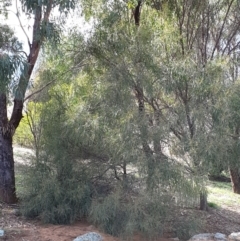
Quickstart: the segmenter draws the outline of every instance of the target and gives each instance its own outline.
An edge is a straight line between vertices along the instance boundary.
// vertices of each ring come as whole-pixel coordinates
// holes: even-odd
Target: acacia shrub
[[[103,199],[94,199],[91,207],[89,216],[89,220],[100,227],[100,228],[106,232],[116,236],[120,236],[124,238],[129,237],[138,232],[145,236],[149,238],[155,238],[161,236],[163,233],[165,222],[166,217],[168,213],[170,206],[166,205],[167,200],[170,204],[171,202],[169,196],[159,192],[157,194],[149,196],[148,194],[135,195],[127,193],[125,189],[120,188],[115,192],[109,195]]]
[[[73,223],[78,218],[85,217],[91,204],[90,187],[86,181],[78,180],[81,176],[80,171],[77,175],[72,172],[68,172],[69,177],[61,180],[58,174],[54,170],[53,172],[54,167],[48,168],[45,163],[39,163],[29,168],[26,180],[28,183],[23,200],[22,213],[27,217],[33,218],[39,216],[44,223],[63,224]]]
[[[149,159],[142,147],[143,141],[140,131],[142,124],[146,125],[147,134],[144,138],[150,147],[156,137],[157,141],[165,143],[169,139],[168,127],[162,126],[154,128],[149,125],[148,117],[152,114],[147,107],[145,120],[140,120],[136,101],[128,75],[124,65],[120,65],[123,75],[115,68],[109,69],[98,60],[94,58],[87,63],[85,68],[75,76],[68,76],[58,80],[58,84],[54,84],[49,91],[39,117],[43,121],[41,149],[36,163],[30,168],[29,177],[26,182],[26,194],[23,199],[23,206],[24,214],[28,216],[40,216],[44,222],[61,223],[71,222],[79,218],[86,217],[107,232],[116,235],[127,236],[139,231],[150,237],[155,237],[163,232],[165,220],[169,210],[175,205],[184,205],[189,197],[196,198],[198,191],[198,182],[186,172],[184,166],[168,157],[162,159],[153,153]],[[54,60],[56,71],[65,63],[69,64],[71,58],[66,55],[64,63],[58,60],[57,55]],[[152,172],[150,176],[149,168]]]
[[[43,111],[39,110],[40,114],[40,119],[44,120],[41,124],[43,127],[43,132],[41,137],[42,143],[40,147],[38,158],[35,160],[29,168],[25,176],[25,192],[22,197],[23,203],[22,210],[24,215],[30,217],[40,216],[43,222],[50,223],[71,223],[78,217],[82,217],[86,215],[91,204],[90,192],[91,188],[90,183],[90,177],[86,171],[86,168],[74,159],[71,153],[74,148],[71,144],[71,138],[69,135],[69,141],[65,135],[65,139],[62,135],[64,134],[67,108],[63,104],[60,97],[61,95],[67,94],[67,88],[61,92],[63,93],[56,93],[50,101],[44,105]]]

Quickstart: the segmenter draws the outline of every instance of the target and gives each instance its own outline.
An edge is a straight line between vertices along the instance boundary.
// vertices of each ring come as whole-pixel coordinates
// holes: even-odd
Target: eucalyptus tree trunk
[[[13,153],[12,142],[12,138],[11,136],[7,137],[2,134],[2,131],[0,134],[0,187],[0,194],[1,200],[7,203],[15,203],[17,200],[15,189],[15,185],[14,166]]]
[[[0,93],[0,201],[7,203],[13,203],[17,202],[15,183],[14,165],[13,150],[12,141],[14,133],[20,122],[22,118],[23,103],[23,99],[19,98],[20,99],[14,98],[14,105],[12,113],[10,120],[8,120],[7,113],[7,98],[6,93]]]
[[[12,140],[14,134],[16,129],[19,124],[22,117],[23,101],[15,99],[14,102],[14,106],[11,118],[12,119],[8,120],[7,113],[7,98],[5,93],[1,93],[0,96],[0,201],[7,203],[13,203],[17,202],[16,191],[15,186],[14,163],[13,153]]]
[[[8,121],[7,114],[7,105],[6,96],[3,92],[0,95],[0,200],[7,203],[15,203],[17,200],[15,189],[14,163],[13,157],[12,138],[15,129],[13,125]]]

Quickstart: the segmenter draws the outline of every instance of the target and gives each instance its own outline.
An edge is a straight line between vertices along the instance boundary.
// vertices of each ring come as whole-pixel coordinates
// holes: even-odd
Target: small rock
[[[94,232],[91,232],[87,233],[83,235],[79,236],[72,241],[103,241],[103,237],[99,234]]]
[[[202,234],[198,234],[193,236],[189,241],[214,241],[214,234],[212,233],[204,233]]]
[[[177,237],[173,238],[170,239],[174,241],[179,241],[179,238]]]
[[[228,236],[229,240],[231,240],[240,241],[240,232],[235,232],[233,233],[232,233]]]
[[[214,233],[216,234],[210,233],[205,233],[201,234],[195,235],[188,241],[228,241],[227,236],[225,234],[219,233]],[[234,239],[236,240],[231,240],[234,241],[240,241],[240,239],[238,240]]]
[[[227,241],[227,236],[225,234],[219,233],[217,233],[214,235],[214,239],[218,241],[218,240],[221,241],[222,240],[223,241]]]

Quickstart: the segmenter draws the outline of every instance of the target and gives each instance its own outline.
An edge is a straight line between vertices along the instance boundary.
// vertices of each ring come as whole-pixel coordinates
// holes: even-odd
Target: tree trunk
[[[234,168],[229,168],[230,175],[231,179],[232,187],[234,193],[240,194],[240,176],[239,172],[237,168],[233,169]]]
[[[21,74],[18,85],[16,89],[13,109],[12,114],[10,120],[8,120],[7,113],[7,100],[6,93],[0,93],[0,201],[7,203],[16,203],[17,201],[15,185],[14,164],[12,140],[14,133],[20,122],[22,118],[22,114],[24,98],[30,78],[38,56],[40,48],[39,40],[37,40],[37,33],[39,33],[39,28],[41,21],[41,8],[38,7],[35,14],[34,31],[32,44],[30,48],[30,53],[28,57],[28,65],[25,65],[23,72]]]
[[[239,166],[235,164],[230,164],[229,166],[229,170],[232,186],[233,192],[235,193],[240,194],[240,177]],[[233,138],[235,142],[234,150],[236,148],[237,151],[238,147],[238,142],[240,134],[240,126],[237,125],[235,128],[234,134],[235,134]]]
[[[53,2],[54,1],[50,0],[43,14],[42,7],[43,6],[37,5],[33,15],[35,15],[33,27],[32,42],[31,44],[29,38],[28,40],[29,48],[30,52],[27,58],[27,66],[26,64],[23,71],[21,74],[18,85],[15,92],[14,105],[12,113],[10,120],[8,120],[7,113],[7,108],[6,93],[0,92],[0,201],[8,203],[13,203],[17,202],[16,192],[15,187],[14,164],[12,142],[12,137],[22,118],[22,114],[24,99],[28,84],[33,70],[38,57],[41,46],[46,36],[40,36],[41,25],[42,21],[48,22],[49,20],[50,13],[52,9]]]
[[[207,196],[207,194],[202,192],[201,194],[200,192],[200,210],[204,211],[208,211]]]
[[[0,135],[0,200],[3,202],[11,204],[17,202],[17,200],[15,186],[14,164],[13,154],[12,141],[12,136],[4,137],[2,133]]]
[[[7,114],[7,107],[6,94],[2,93],[0,93],[0,200],[3,202],[10,203],[14,203],[17,201],[15,187],[14,164],[13,154],[12,141],[12,136],[14,132],[15,129],[13,125],[8,121]]]

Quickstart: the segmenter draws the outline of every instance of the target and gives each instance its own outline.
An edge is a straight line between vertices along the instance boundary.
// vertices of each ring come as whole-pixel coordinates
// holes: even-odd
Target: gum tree
[[[2,69],[0,79],[1,77],[0,112],[0,200],[7,203],[13,203],[17,202],[15,186],[14,167],[14,163],[12,143],[13,136],[23,116],[22,113],[24,105],[24,101],[26,93],[32,73],[39,55],[40,49],[46,41],[51,39],[53,42],[57,43],[58,35],[56,26],[51,19],[52,9],[57,8],[59,12],[65,14],[75,7],[75,1],[49,0],[38,1],[36,0],[21,0],[22,9],[25,14],[33,18],[32,32],[32,36],[30,39],[22,27],[23,32],[26,36],[28,42],[29,52],[22,55],[25,63],[16,62],[16,56],[19,55],[19,48],[15,50],[15,46],[12,47],[11,40],[12,35],[7,38],[5,44],[0,45],[0,64]],[[13,109],[10,117],[8,120],[7,111],[7,102],[11,100],[9,95],[8,88],[12,82],[15,83],[13,94]],[[14,81],[13,79],[16,75],[20,75],[18,79]],[[19,14],[17,14],[18,18],[20,19]]]

